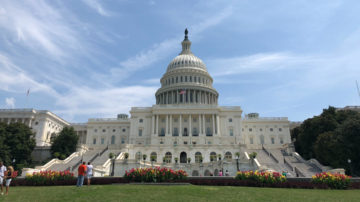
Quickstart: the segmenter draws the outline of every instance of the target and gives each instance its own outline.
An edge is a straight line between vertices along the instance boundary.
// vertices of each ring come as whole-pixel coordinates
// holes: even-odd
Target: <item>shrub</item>
[[[141,182],[164,182],[180,180],[186,179],[187,175],[186,171],[181,170],[175,171],[171,169],[165,168],[156,167],[154,168],[133,168],[129,171],[125,171],[125,173],[124,178],[130,181]]]
[[[249,154],[249,156],[251,159],[255,159],[257,155],[257,153],[255,152],[253,152]]]
[[[45,171],[35,172],[32,174],[27,174],[25,178],[28,184],[33,185],[43,185],[56,184],[57,181],[66,181],[75,179],[74,176],[74,174],[69,171],[54,171],[48,170],[50,171]]]
[[[124,155],[125,159],[128,159],[129,155],[129,153],[125,153]]]
[[[317,184],[325,184],[329,186],[329,188],[336,189],[345,189],[349,187],[350,183],[350,179],[351,177],[346,175],[340,174],[334,174],[327,172],[321,172],[323,173],[319,173],[313,176],[312,177],[312,183]]]
[[[253,181],[262,184],[268,184],[281,183],[286,182],[286,177],[277,172],[271,172],[245,171],[238,171],[236,177],[234,178],[240,180],[244,180]]]

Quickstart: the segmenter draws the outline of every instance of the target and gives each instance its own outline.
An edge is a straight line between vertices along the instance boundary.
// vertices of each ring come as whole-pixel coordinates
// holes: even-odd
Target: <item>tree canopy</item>
[[[360,113],[350,110],[337,110],[333,107],[329,107],[328,109],[324,109],[321,115],[306,120],[298,127],[294,128],[291,132],[292,139],[295,139],[295,150],[306,159],[315,158],[321,163],[336,168],[345,168],[348,174],[353,174],[360,175]],[[347,163],[349,158],[351,160],[351,164]]]
[[[73,127],[64,127],[63,129],[58,136],[55,137],[52,141],[51,151],[53,156],[62,159],[64,159],[76,151],[77,143],[79,138],[78,136],[75,132]]]
[[[32,161],[31,154],[36,145],[35,135],[27,125],[20,123],[12,123],[8,125],[4,123],[0,123],[0,157],[2,161],[3,161],[5,165],[14,165],[15,169],[21,169],[25,166],[31,165]],[[15,162],[12,161],[15,160]]]

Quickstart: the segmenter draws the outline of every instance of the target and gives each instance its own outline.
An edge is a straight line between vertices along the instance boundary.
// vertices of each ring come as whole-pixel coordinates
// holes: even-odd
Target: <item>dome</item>
[[[217,105],[219,93],[212,87],[213,79],[207,71],[206,66],[202,60],[194,55],[191,51],[191,43],[187,36],[188,32],[186,28],[185,33],[185,37],[181,44],[182,44],[182,52],[170,62],[165,73],[160,80],[161,86],[155,94],[157,105],[181,105],[185,104],[198,105]]]
[[[191,53],[192,54],[181,54],[175,57],[169,64],[167,68],[167,71],[170,71],[176,68],[199,68],[204,70],[207,71],[206,67],[203,61],[199,58],[195,56]]]
[[[191,46],[191,42],[188,38],[187,33],[188,33],[186,29],[185,35],[185,39],[182,42],[182,49],[181,53],[172,60],[169,64],[167,68],[167,72],[179,68],[197,68],[207,71],[206,67],[204,63],[201,59],[197,57],[192,53],[190,48]]]

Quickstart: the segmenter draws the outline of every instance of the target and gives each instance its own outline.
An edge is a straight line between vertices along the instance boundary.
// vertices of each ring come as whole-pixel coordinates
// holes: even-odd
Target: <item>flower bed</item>
[[[240,180],[246,180],[255,182],[261,184],[270,184],[281,183],[286,182],[286,177],[277,172],[271,172],[245,171],[239,171],[236,176],[235,179]]]
[[[28,185],[49,185],[68,184],[65,182],[73,183],[74,178],[75,180],[74,174],[69,171],[54,171],[48,170],[50,171],[45,171],[35,172],[32,174],[27,174],[25,178],[27,186]]]
[[[351,177],[346,175],[340,174],[333,174],[328,172],[323,172],[312,176],[312,183],[317,184],[326,184],[329,188],[336,189],[346,189],[349,187],[350,183],[350,179]]]
[[[124,178],[130,181],[137,182],[165,182],[182,180],[186,179],[187,175],[186,171],[180,170],[175,171],[171,169],[165,168],[155,167],[157,168],[134,168],[129,171],[125,171],[125,173]]]

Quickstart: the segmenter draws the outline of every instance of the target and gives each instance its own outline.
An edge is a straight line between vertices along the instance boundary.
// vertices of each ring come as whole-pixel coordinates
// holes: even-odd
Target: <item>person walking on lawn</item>
[[[3,188],[4,180],[5,176],[4,175],[7,170],[5,166],[4,166],[2,161],[0,161],[0,176],[1,190],[1,195],[3,195]]]
[[[84,179],[87,169],[86,162],[84,162],[79,166],[78,171],[77,186],[78,187],[84,186],[83,185]]]

